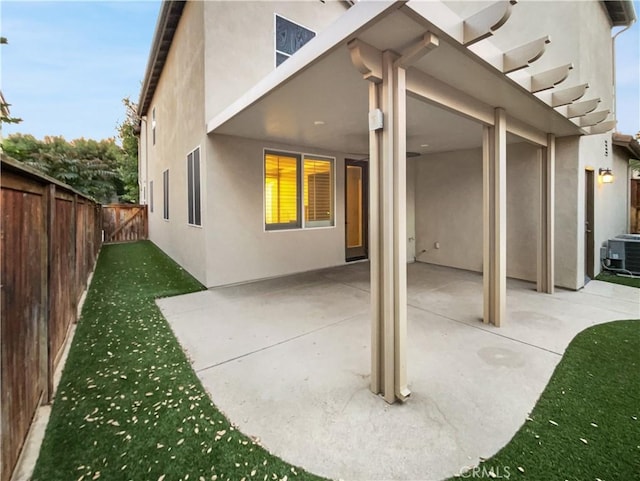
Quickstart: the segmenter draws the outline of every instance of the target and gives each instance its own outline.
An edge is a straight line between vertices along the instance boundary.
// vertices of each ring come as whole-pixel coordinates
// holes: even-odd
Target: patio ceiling
[[[356,38],[382,51],[389,50],[401,52],[428,31],[436,33],[440,41],[438,46],[408,69],[407,76],[422,79],[428,84],[445,84],[462,97],[472,98],[483,108],[504,107],[512,125],[525,124],[541,135],[552,132],[558,137],[584,134],[585,131],[427,20],[412,7],[412,2],[361,2],[242,97],[208,123],[208,132],[324,149],[365,156],[368,152],[368,83],[353,65],[347,43]],[[408,91],[407,106],[407,150],[421,154],[479,147],[482,143],[482,124],[436,105]],[[509,141],[522,141],[519,137],[510,134]]]

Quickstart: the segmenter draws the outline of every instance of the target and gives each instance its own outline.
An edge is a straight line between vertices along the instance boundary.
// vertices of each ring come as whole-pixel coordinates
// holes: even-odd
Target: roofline
[[[637,19],[634,5],[632,0],[601,0],[608,14],[611,21],[612,27],[630,27]]]
[[[634,157],[636,159],[640,160],[640,143],[631,135],[625,135],[617,132],[613,134],[612,139],[613,144],[627,149]]]
[[[172,42],[177,27],[183,12],[187,0],[163,0],[155,30],[142,88],[139,99],[138,106],[138,115],[142,116],[146,115],[154,95],[156,87],[163,70]]]

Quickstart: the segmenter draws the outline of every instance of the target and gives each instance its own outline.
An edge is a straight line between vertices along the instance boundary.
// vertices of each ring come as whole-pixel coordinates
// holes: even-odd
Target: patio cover
[[[487,40],[508,20],[516,1],[499,1],[463,20],[439,1],[425,2],[413,1],[360,1],[334,23],[207,124],[207,132],[330,150],[368,157],[370,165],[370,239],[372,326],[372,391],[382,394],[387,402],[406,399],[410,393],[407,386],[405,354],[406,319],[406,151],[425,153],[483,147],[485,322],[499,326],[504,319],[506,287],[506,142],[524,140],[539,147],[541,201],[539,206],[540,232],[538,242],[538,291],[553,293],[553,279],[555,138],[603,132],[614,126],[600,114],[572,112],[573,121],[561,113],[584,94],[588,84],[555,88],[568,77],[572,64],[537,72],[532,63],[543,55],[550,38],[524,39],[522,45],[503,53]],[[367,113],[383,113],[383,125],[367,124]]]

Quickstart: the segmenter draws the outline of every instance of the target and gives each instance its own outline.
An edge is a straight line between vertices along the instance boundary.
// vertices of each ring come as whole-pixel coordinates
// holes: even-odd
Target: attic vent
[[[607,157],[609,156],[609,144],[607,139],[605,139],[604,142],[604,156]]]

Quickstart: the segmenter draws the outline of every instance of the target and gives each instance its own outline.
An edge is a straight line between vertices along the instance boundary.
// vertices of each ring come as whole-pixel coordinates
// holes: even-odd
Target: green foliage
[[[157,297],[176,295],[202,290],[203,286],[148,241],[103,246],[55,399],[50,419],[33,477],[33,481],[56,480],[146,480],[150,481],[205,480],[229,481],[252,480],[316,480],[320,479],[271,455],[254,440],[239,432],[212,403],[167,323],[155,303]]]
[[[117,170],[121,152],[120,146],[116,145],[114,138],[99,141],[81,138],[68,142],[62,136],[46,137],[41,141],[30,135],[14,134],[3,140],[3,150],[9,156],[56,179],[69,185],[81,192],[94,198],[100,202],[107,203],[111,201],[119,194],[123,192],[122,182],[119,178]]]
[[[121,141],[122,146],[118,169],[119,178],[122,180],[124,192],[121,196],[122,201],[134,203],[138,203],[139,199],[138,170],[138,133],[139,118],[137,114],[137,105],[127,97],[122,100],[126,110],[126,118],[118,127],[118,135]]]

